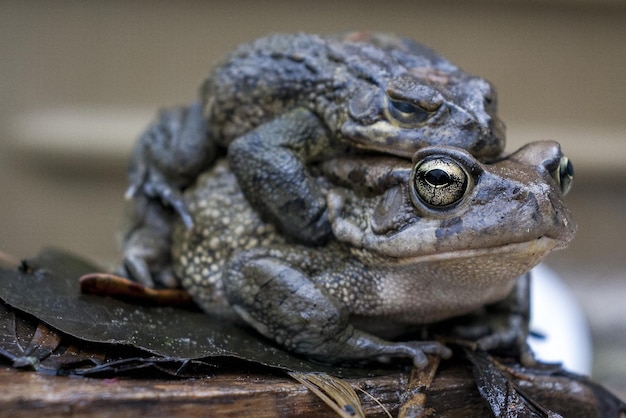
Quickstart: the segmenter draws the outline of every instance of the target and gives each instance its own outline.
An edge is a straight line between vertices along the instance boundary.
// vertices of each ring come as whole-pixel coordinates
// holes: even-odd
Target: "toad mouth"
[[[540,238],[514,243],[510,243],[491,247],[435,252],[412,257],[398,257],[397,262],[402,265],[415,263],[465,259],[470,258],[481,258],[487,256],[498,256],[505,257],[512,254],[516,257],[525,257],[538,260],[538,261],[552,250],[565,248],[569,242],[545,236],[538,237]]]

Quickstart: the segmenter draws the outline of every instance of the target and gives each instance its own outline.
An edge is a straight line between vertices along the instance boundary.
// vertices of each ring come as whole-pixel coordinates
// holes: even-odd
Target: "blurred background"
[[[498,87],[500,113],[507,125],[509,152],[530,140],[557,139],[576,166],[576,185],[567,200],[580,226],[578,235],[571,247],[550,257],[547,264],[568,282],[587,313],[595,344],[594,378],[626,399],[626,182],[626,1],[620,0],[490,0],[362,2],[352,1],[189,1],[0,1],[0,250],[18,257],[33,256],[42,246],[56,245],[110,266],[119,259],[115,235],[121,211],[126,166],[133,141],[161,107],[187,103],[194,99],[199,83],[219,58],[240,43],[271,33],[303,31],[323,34],[360,29],[392,32],[421,40],[469,72],[487,78]]]

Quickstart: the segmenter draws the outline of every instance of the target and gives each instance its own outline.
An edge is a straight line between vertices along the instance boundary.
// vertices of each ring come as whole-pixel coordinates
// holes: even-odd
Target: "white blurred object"
[[[590,376],[592,361],[592,340],[586,316],[580,305],[567,285],[551,270],[542,264],[533,269],[531,287],[531,310],[530,331],[545,336],[541,339],[530,335],[528,341],[537,359],[544,362],[553,363],[561,363],[567,371]]]

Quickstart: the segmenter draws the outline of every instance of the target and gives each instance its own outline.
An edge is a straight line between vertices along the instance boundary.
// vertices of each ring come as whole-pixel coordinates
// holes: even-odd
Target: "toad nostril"
[[[460,124],[465,127],[470,126],[474,123],[474,119],[467,115],[465,116],[463,116],[460,120]]]

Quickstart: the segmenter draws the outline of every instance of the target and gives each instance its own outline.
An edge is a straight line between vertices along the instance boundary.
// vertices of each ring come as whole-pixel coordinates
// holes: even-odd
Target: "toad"
[[[381,156],[342,156],[322,161],[312,169],[312,179],[324,195],[333,238],[316,247],[293,242],[251,206],[235,173],[223,159],[183,194],[195,227],[191,234],[180,219],[175,223],[172,245],[175,272],[184,287],[208,314],[240,319],[266,337],[289,350],[324,362],[339,362],[409,358],[420,368],[427,363],[425,352],[448,357],[451,351],[438,342],[415,339],[394,341],[387,338],[414,326],[433,323],[466,314],[515,295],[518,278],[542,260],[550,251],[567,246],[577,228],[562,198],[571,185],[574,170],[556,142],[534,142],[492,163],[483,163],[465,149],[441,145],[421,148],[409,159]],[[518,316],[518,328],[480,337],[477,344],[487,350],[525,342]],[[518,307],[512,308],[512,313],[523,316]]]

